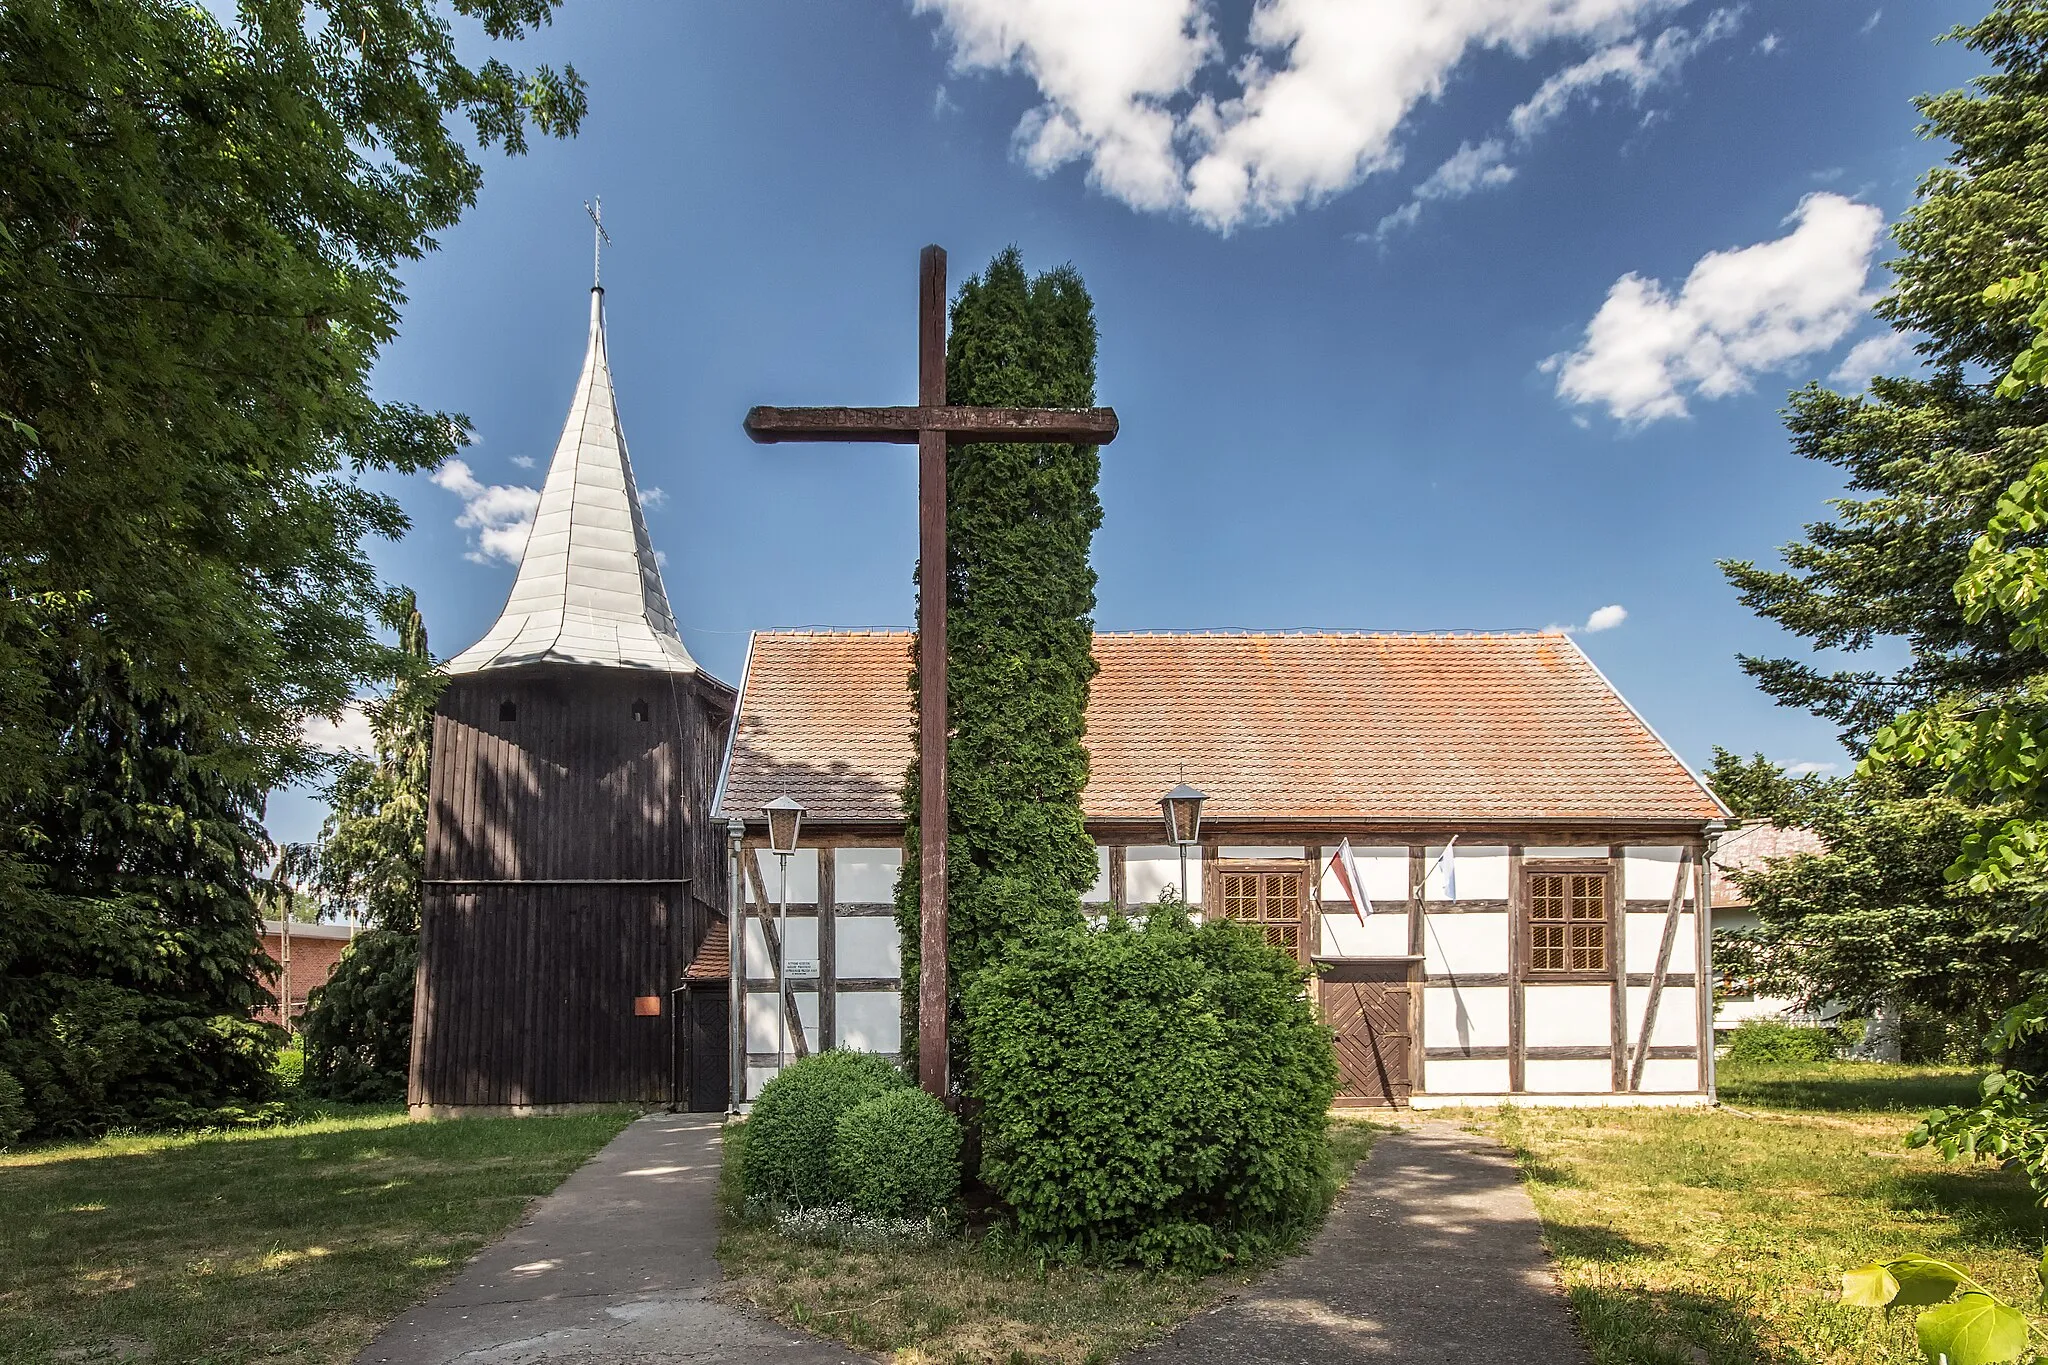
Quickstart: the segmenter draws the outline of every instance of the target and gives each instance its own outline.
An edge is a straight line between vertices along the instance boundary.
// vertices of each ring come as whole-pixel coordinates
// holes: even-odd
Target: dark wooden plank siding
[[[677,1097],[675,989],[724,897],[722,838],[707,817],[732,701],[729,691],[705,680],[611,670],[554,668],[467,675],[452,680],[436,709],[412,1102],[440,1106],[549,1105],[598,1102],[663,1103]],[[641,996],[660,1000],[659,1014],[635,1014]],[[686,1050],[723,1063],[724,1045]],[[517,717],[502,721],[499,708],[509,700]],[[645,703],[647,721],[634,719],[635,702]]]

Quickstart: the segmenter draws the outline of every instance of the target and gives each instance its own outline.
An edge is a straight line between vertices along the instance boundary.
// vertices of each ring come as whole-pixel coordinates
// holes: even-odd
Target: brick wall
[[[295,924],[291,925],[291,1006],[293,1019],[303,1014],[308,993],[330,976],[348,942],[349,932],[346,926]],[[282,963],[282,940],[277,921],[266,921],[262,943],[273,963]],[[278,1010],[268,1007],[256,1016],[266,1022],[279,1023]],[[285,984],[281,974],[271,982],[273,993],[282,996]]]

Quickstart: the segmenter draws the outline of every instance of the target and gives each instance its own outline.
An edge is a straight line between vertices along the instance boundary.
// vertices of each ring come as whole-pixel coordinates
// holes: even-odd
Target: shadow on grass
[[[1902,1172],[1886,1180],[1877,1192],[1891,1208],[1910,1215],[1932,1213],[1954,1222],[1954,1237],[1967,1244],[2012,1246],[2031,1253],[2048,1233],[2048,1213],[2036,1205],[2025,1176],[2018,1169],[1997,1169],[1988,1162],[1968,1163],[1958,1162],[1931,1169]]]
[[[1545,1223],[1542,1238],[1555,1257],[1608,1264],[1661,1256],[1667,1253],[1666,1247],[1640,1241],[1607,1227],[1596,1225]]]
[[[1582,1333],[1597,1365],[1793,1365],[1800,1357],[1768,1346],[1758,1333],[1755,1316],[1741,1303],[1718,1295],[1682,1290],[1656,1290],[1584,1285],[1571,1288],[1567,1293]]]
[[[1839,1063],[1815,1065],[1777,1064],[1724,1065],[1717,1079],[1718,1096],[1725,1103],[1740,1108],[1779,1109],[1824,1112],[1912,1112],[1975,1101],[1982,1072],[1972,1070],[1941,1068],[1911,1068],[1875,1063]]]

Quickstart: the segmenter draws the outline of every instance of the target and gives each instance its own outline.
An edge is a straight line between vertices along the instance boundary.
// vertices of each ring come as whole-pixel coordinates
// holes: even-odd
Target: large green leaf
[[[1958,1268],[1946,1262],[1918,1254],[1907,1254],[1886,1262],[1885,1266],[1897,1282],[1898,1289],[1892,1305],[1900,1307],[1933,1305],[1944,1302],[1967,1280],[1967,1276]]]
[[[1873,1262],[1843,1273],[1842,1303],[1849,1306],[1878,1309],[1889,1306],[1900,1289],[1899,1283],[1884,1264]]]
[[[1974,1291],[1963,1293],[1953,1302],[1926,1310],[1916,1321],[1916,1340],[1932,1365],[1988,1365],[2015,1360],[2026,1346],[2028,1329],[2025,1316],[1987,1294]]]

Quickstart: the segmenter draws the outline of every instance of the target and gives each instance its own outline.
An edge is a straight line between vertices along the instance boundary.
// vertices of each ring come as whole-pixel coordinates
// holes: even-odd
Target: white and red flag
[[[1374,908],[1366,891],[1356,863],[1354,854],[1347,838],[1340,843],[1329,861],[1327,869],[1335,877],[1361,918],[1373,914]]]

